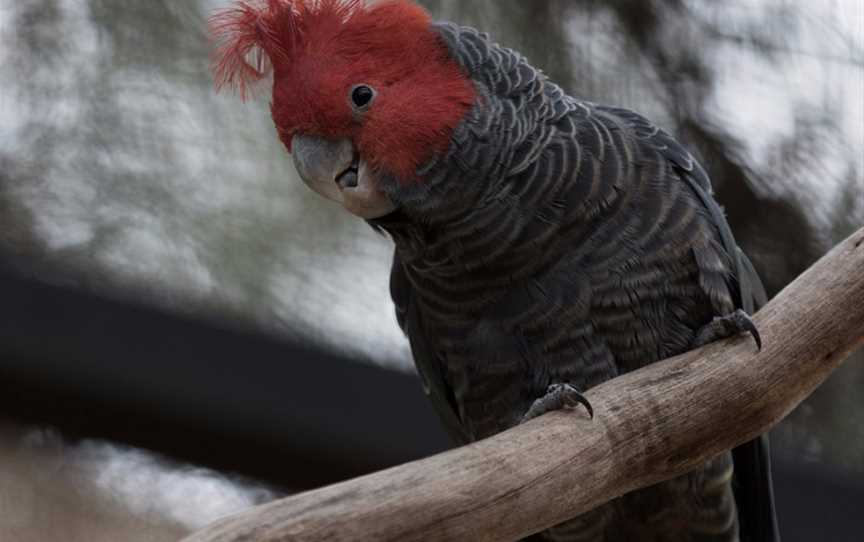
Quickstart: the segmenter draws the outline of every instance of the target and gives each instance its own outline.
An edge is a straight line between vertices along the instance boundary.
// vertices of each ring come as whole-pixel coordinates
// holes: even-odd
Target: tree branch
[[[770,429],[809,395],[864,338],[864,235],[862,228],[793,282],[755,317],[765,345],[758,354],[751,338],[744,335],[671,358],[595,387],[586,394],[596,410],[593,422],[582,409],[554,412],[485,440],[438,455],[257,507],[219,522],[187,538],[186,542],[397,540],[513,540],[541,530],[596,507],[620,495],[687,472],[703,462]]]

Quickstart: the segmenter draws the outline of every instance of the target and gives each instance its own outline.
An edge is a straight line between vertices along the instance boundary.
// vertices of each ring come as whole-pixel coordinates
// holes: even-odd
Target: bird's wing
[[[435,410],[452,439],[458,444],[465,444],[469,441],[462,427],[452,390],[445,378],[444,365],[437,352],[431,345],[419,311],[412,299],[413,295],[412,287],[406,275],[397,252],[393,259],[390,281],[391,296],[395,305],[397,321],[405,334],[409,337],[415,365],[422,382],[424,391],[432,403]]]
[[[751,314],[767,302],[765,289],[752,264],[737,244],[722,209],[713,197],[709,177],[702,167],[684,147],[668,134],[640,115],[626,109],[610,108],[600,108],[629,124],[637,138],[644,144],[650,145],[677,168],[681,179],[687,183],[704,207],[711,223],[715,227],[722,247],[731,262],[732,272],[728,283],[735,307],[740,308]],[[735,476],[733,485],[739,516],[741,538],[742,542],[780,542],[775,510],[768,439],[767,435],[763,435],[734,449],[733,454]]]
[[[731,264],[732,272],[729,277],[732,300],[736,308],[741,308],[750,314],[766,302],[765,290],[751,263],[738,246],[722,209],[713,197],[712,187],[707,173],[688,151],[674,138],[642,116],[627,109],[597,106],[597,110],[609,114],[628,125],[639,142],[652,148],[656,151],[677,169],[679,177],[689,186],[707,212],[710,222],[716,230],[720,246]]]

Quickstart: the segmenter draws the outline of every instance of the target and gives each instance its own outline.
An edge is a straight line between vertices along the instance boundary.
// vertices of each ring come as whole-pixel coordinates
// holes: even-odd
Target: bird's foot
[[[698,333],[693,343],[693,348],[697,348],[718,340],[728,338],[740,333],[746,332],[751,334],[756,343],[758,350],[761,351],[762,345],[761,337],[758,330],[749,315],[742,310],[739,309],[732,313],[721,317],[715,317],[712,321],[701,328]]]
[[[584,406],[592,419],[594,414],[592,406],[585,396],[574,387],[568,384],[560,383],[558,384],[553,384],[548,387],[545,395],[535,400],[531,406],[522,418],[521,423],[525,422],[551,411],[560,410],[567,407],[575,407],[581,404]]]

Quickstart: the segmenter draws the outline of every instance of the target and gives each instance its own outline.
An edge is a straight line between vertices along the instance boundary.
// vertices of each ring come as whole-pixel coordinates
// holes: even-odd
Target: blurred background
[[[270,121],[266,93],[249,103],[212,91],[205,20],[225,0],[0,0],[0,419],[0,541],[171,540],[214,519],[289,492],[326,483],[439,451],[448,445],[414,378],[407,344],[396,324],[387,288],[391,242],[302,187]],[[856,227],[864,226],[864,3],[860,0],[424,0],[434,17],[476,26],[523,53],[574,96],[638,110],[688,143],[708,170],[735,232],[773,295]],[[854,503],[864,502],[864,365],[860,352],[772,433],[780,516],[785,540],[858,540],[864,523]]]

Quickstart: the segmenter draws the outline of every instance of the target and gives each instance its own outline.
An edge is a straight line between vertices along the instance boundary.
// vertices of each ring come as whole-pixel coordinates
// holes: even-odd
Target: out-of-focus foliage
[[[179,311],[212,315],[348,350],[370,360],[408,368],[408,351],[392,316],[387,290],[390,250],[388,241],[301,187],[269,121],[266,97],[243,105],[233,95],[214,95],[208,71],[205,16],[228,1],[21,0],[0,5],[0,249],[21,265],[66,269],[83,288],[117,291]],[[770,291],[774,293],[864,220],[864,9],[861,1],[749,0],[710,2],[706,0],[424,0],[436,17],[475,25],[526,55],[571,93],[587,99],[635,108],[675,133],[702,157],[743,247],[752,256]],[[776,431],[775,442],[795,458],[836,465],[864,476],[863,364],[850,363]]]

